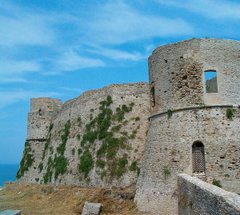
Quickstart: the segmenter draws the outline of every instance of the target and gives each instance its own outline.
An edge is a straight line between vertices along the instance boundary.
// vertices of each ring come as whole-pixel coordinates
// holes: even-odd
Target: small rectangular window
[[[217,72],[213,70],[207,70],[209,71],[205,71],[204,74],[205,85],[206,93],[216,93],[218,92],[217,79]]]

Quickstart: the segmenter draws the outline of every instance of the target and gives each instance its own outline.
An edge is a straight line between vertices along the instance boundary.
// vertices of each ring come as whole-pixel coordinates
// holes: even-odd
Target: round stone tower
[[[240,101],[240,42],[230,40],[208,39],[192,39],[183,42],[167,45],[157,48],[149,58],[149,73],[152,107],[144,159],[137,185],[137,190],[135,198],[138,208],[142,211],[157,214],[177,214],[177,174],[182,172],[199,177],[209,182],[218,181],[224,189],[240,193],[240,113],[239,109]]]

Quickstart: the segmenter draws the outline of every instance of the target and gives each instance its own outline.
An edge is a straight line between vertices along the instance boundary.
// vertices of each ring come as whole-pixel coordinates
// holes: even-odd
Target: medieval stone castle
[[[231,40],[209,39],[193,39],[163,46],[156,49],[149,58],[149,84],[144,83],[113,85],[97,90],[86,92],[74,99],[62,104],[60,100],[47,98],[37,98],[31,100],[31,107],[28,117],[28,134],[22,161],[17,177],[20,182],[67,184],[98,187],[110,187],[114,186],[123,187],[136,185],[135,201],[139,210],[156,214],[161,210],[163,214],[177,214],[177,174],[184,173],[194,176],[211,183],[216,181],[226,190],[240,193],[240,113],[239,109],[240,99],[240,42]]]

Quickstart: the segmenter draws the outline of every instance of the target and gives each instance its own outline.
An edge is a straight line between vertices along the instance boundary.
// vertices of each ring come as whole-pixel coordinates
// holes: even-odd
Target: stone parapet
[[[178,214],[181,215],[200,215],[198,214],[205,215],[240,215],[240,196],[235,193],[228,192],[216,186],[207,183],[195,177],[192,177],[186,174],[178,174]]]

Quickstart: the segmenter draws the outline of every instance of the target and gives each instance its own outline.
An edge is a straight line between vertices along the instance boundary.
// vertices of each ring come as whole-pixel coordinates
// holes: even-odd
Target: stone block
[[[102,208],[102,204],[98,203],[95,203],[85,202],[82,213],[82,215],[100,215]]]
[[[21,211],[19,210],[3,210],[5,211],[2,211],[1,210],[0,215],[21,215]]]

